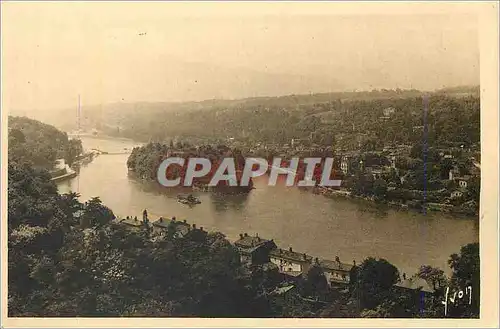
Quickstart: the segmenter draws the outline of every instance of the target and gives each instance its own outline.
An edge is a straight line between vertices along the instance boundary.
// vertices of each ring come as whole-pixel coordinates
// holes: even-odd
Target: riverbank
[[[101,140],[112,140],[126,142],[136,143],[140,143],[142,144],[144,142],[137,141],[129,138],[121,137],[117,137],[109,135],[97,135],[85,133],[81,134],[78,134],[68,133],[68,136],[74,138],[85,138]]]
[[[312,189],[312,193],[329,197],[335,197],[355,199],[363,200],[367,202],[379,205],[384,205],[394,209],[415,211],[420,213],[424,213],[428,211],[440,213],[446,213],[463,216],[469,218],[478,218],[479,214],[477,211],[468,211],[464,210],[459,206],[455,206],[450,204],[446,204],[429,202],[425,203],[425,209],[423,203],[414,201],[406,203],[399,203],[394,201],[378,200],[374,197],[369,197],[357,195],[353,195],[350,191],[343,189],[333,189],[326,187],[317,186]]]
[[[76,177],[77,175],[77,174],[74,170],[63,175],[55,177],[50,180],[53,182],[59,182]]]
[[[255,189],[248,193],[236,195],[221,195],[217,193],[197,191],[193,194],[203,202],[191,208],[177,202],[177,194],[194,193],[186,188],[166,188],[154,181],[145,182],[127,171],[127,154],[117,155],[99,155],[88,165],[80,166],[78,179],[74,178],[57,184],[61,193],[72,191],[79,192],[82,202],[97,196],[117,214],[141,214],[145,207],[151,216],[157,216],[196,219],[196,224],[210,230],[222,232],[229,240],[237,239],[241,231],[275,238],[276,243],[284,247],[291,246],[312,255],[327,259],[338,256],[342,259],[363,259],[369,255],[385,258],[407,273],[424,263],[441,268],[447,268],[448,256],[465,244],[479,241],[479,226],[476,221],[443,212],[430,212],[425,215],[416,211],[401,211],[373,202],[355,198],[335,197],[321,197],[301,188],[287,186],[283,180],[278,180],[277,186],[268,186],[268,177],[257,177],[253,179]],[[82,138],[83,149],[99,148],[111,152],[131,149],[138,144],[111,140],[101,140],[93,138]]]
[[[77,172],[72,169],[68,166],[66,164],[66,167],[64,168],[51,173],[52,176],[51,181],[56,183],[59,182],[73,178],[77,176]]]

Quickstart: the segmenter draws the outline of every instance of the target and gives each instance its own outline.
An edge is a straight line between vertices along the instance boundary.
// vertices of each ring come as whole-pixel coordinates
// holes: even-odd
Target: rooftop
[[[142,225],[142,221],[138,219],[130,218],[124,218],[120,220],[120,223],[122,223],[126,225],[137,227],[140,227]]]
[[[185,221],[181,221],[173,219],[167,219],[160,217],[159,219],[153,222],[153,225],[156,226],[164,228],[167,228],[170,223],[172,223],[176,225],[177,226],[184,226],[188,227],[191,225]]]
[[[295,278],[299,277],[304,273],[301,271],[282,271],[280,272],[290,277],[294,277]]]
[[[270,255],[274,257],[300,262],[312,262],[313,258],[313,257],[308,255],[304,253],[299,253],[292,250],[291,248],[288,250],[281,249],[279,248],[280,249],[275,249],[270,252]]]
[[[420,289],[425,292],[429,292],[430,293],[434,292],[434,289],[424,280],[420,278],[415,277],[411,277],[396,284],[396,286],[402,288],[415,290]]]
[[[352,269],[353,265],[340,262],[341,261],[337,261],[325,260],[323,259],[319,261],[319,265],[324,269],[328,270],[332,270],[348,272]]]
[[[293,285],[288,285],[290,286],[279,287],[275,289],[272,293],[274,295],[281,295],[286,293],[291,290],[296,286]]]
[[[159,219],[154,222],[153,221],[153,226],[166,229],[170,226],[168,225],[174,225],[176,231],[181,233],[184,235],[189,231],[191,226],[186,220],[182,221],[180,221],[173,219],[165,219],[160,217]]]
[[[236,247],[247,248],[251,248],[259,246],[271,241],[271,240],[264,239],[257,236],[251,236],[245,233],[246,234],[240,234],[240,239],[235,242]]]

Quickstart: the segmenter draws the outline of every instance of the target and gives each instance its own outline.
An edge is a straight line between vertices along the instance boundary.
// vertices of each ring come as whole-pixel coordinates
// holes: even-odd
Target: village
[[[436,147],[428,146],[425,151],[422,143],[385,145],[380,149],[362,147],[367,138],[366,134],[358,134],[355,139],[358,145],[344,147],[324,146],[312,143],[308,140],[292,139],[288,144],[274,144],[254,143],[237,141],[230,137],[227,142],[230,147],[241,149],[242,153],[267,158],[278,156],[286,160],[295,157],[321,156],[334,158],[334,175],[343,181],[340,187],[318,186],[314,189],[315,193],[331,196],[356,197],[378,202],[405,209],[409,208],[474,215],[478,213],[479,206],[480,158],[479,143],[465,147],[463,143],[456,143],[447,147]],[[423,126],[413,127],[417,132],[422,130]],[[342,140],[342,133],[336,139]]]
[[[275,268],[279,273],[281,282],[269,294],[278,298],[286,298],[290,294],[298,294],[296,287],[302,285],[312,267],[319,268],[326,279],[327,287],[325,294],[329,292],[346,293],[353,285],[358,267],[356,260],[349,262],[342,261],[337,255],[333,260],[320,258],[295,250],[291,247],[283,248],[277,245],[274,240],[262,237],[256,233],[252,235],[247,233],[241,233],[238,240],[233,242],[240,256],[240,264],[250,270],[255,267]],[[169,232],[172,239],[185,237],[189,234],[195,234],[199,237],[206,236],[209,232],[200,226],[188,223],[186,219],[179,220],[174,216],[168,219],[160,217],[152,222],[148,217],[147,210],[144,210],[142,218],[128,216],[124,218],[115,218],[116,223],[134,231],[147,230],[161,235]],[[419,293],[432,298],[436,290],[429,283],[415,275],[408,275],[403,272],[394,287],[402,292]],[[313,300],[311,296],[300,296],[306,300],[317,303],[322,302],[317,295]]]

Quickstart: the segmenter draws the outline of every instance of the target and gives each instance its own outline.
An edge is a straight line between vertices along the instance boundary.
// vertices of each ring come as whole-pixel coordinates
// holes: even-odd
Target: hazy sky
[[[479,60],[477,22],[474,15],[461,14],[465,6],[453,11],[426,10],[422,15],[416,5],[389,15],[387,10],[370,15],[340,4],[316,4],[316,9],[307,11],[306,4],[273,5],[257,4],[224,4],[120,3],[2,3],[2,64],[3,108],[42,109],[74,107],[79,93],[85,105],[122,101],[176,101],[226,97],[230,98],[275,94],[397,87],[404,88],[432,89],[444,86],[479,83]]]

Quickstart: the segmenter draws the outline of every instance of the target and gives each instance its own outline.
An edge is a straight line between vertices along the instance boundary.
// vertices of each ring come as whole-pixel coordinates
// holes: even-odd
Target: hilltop
[[[94,128],[99,130],[104,127],[121,128],[126,128],[129,123],[130,118],[146,115],[153,117],[160,117],[169,113],[181,114],[186,112],[199,111],[241,109],[257,107],[268,108],[277,108],[291,110],[306,110],[312,106],[320,104],[325,104],[336,101],[362,101],[393,99],[403,99],[413,97],[419,97],[425,94],[436,95],[443,95],[454,97],[474,96],[479,98],[479,86],[459,86],[445,88],[433,91],[422,91],[414,89],[406,90],[396,89],[392,90],[386,89],[366,91],[345,91],[258,97],[235,99],[209,99],[201,101],[181,102],[129,102],[125,100],[113,103],[97,105],[83,105],[81,109],[80,127],[86,130]],[[74,108],[56,109],[49,111],[12,110],[11,115],[25,115],[51,124],[61,129],[68,131],[78,129],[78,114],[77,103]]]

